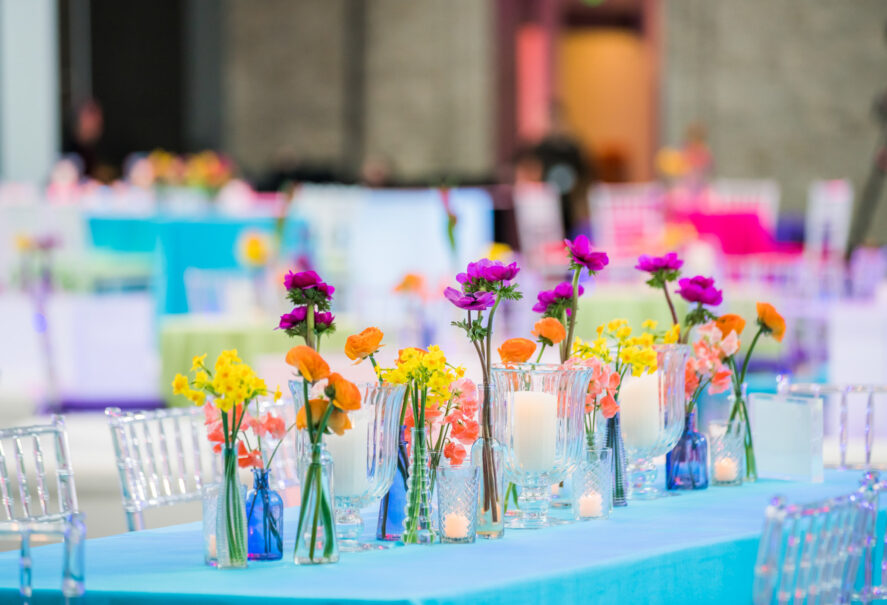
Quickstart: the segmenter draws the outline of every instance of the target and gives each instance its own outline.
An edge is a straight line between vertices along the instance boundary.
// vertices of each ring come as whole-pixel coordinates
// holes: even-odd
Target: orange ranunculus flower
[[[557,319],[553,317],[546,317],[535,323],[532,334],[538,337],[546,344],[553,345],[563,341],[566,337],[566,332],[562,323]]]
[[[313,424],[316,426],[327,409],[328,404],[327,400],[320,398],[308,400],[310,407]],[[296,417],[296,428],[302,430],[307,428],[307,414],[304,405],[299,410]]]
[[[394,289],[395,292],[414,293],[420,293],[424,290],[425,282],[424,277],[421,275],[413,273],[409,273],[404,276],[402,280]]]
[[[327,363],[318,353],[308,346],[302,345],[291,348],[285,357],[288,364],[296,367],[303,378],[309,382],[313,383],[328,377],[330,374],[330,369]]]
[[[334,409],[328,421],[328,428],[337,435],[343,435],[345,431],[352,428],[349,416],[344,412],[338,409]]]
[[[357,334],[351,335],[346,339],[345,352],[349,359],[354,360],[362,360],[374,353],[379,349],[381,341],[383,337],[383,332],[375,327],[370,327]]]
[[[347,380],[337,373],[332,373],[329,377],[328,383],[325,392],[335,406],[339,409],[345,411],[358,410],[361,406],[361,395],[359,389],[351,382]]]
[[[758,302],[757,306],[758,322],[767,332],[771,333],[773,337],[776,341],[781,342],[784,336],[786,328],[786,324],[784,319],[771,304],[767,303]]]
[[[498,350],[502,363],[522,363],[528,361],[536,349],[536,343],[526,338],[511,338],[502,343]]]
[[[736,314],[726,314],[716,319],[716,324],[725,339],[731,332],[735,331],[738,338],[744,329],[746,322],[742,317]]]

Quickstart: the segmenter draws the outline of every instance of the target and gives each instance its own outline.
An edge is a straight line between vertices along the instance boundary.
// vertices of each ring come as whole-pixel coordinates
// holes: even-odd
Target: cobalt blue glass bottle
[[[406,495],[409,471],[409,458],[407,453],[406,432],[406,426],[401,426],[398,446],[397,467],[392,484],[387,494],[382,498],[379,511],[376,537],[380,540],[389,541],[398,541],[403,534],[405,517]]]
[[[279,494],[269,487],[269,470],[256,467],[253,471],[254,477],[254,485],[247,495],[246,504],[248,535],[248,560],[269,561],[282,559],[283,533],[283,502]]]
[[[673,450],[666,455],[666,487],[670,490],[693,490],[706,489],[708,485],[707,441],[705,436],[696,431],[695,420],[695,410],[686,415],[684,432]]]

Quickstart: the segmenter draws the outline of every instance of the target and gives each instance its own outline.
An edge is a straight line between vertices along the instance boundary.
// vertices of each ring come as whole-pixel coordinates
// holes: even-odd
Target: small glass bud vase
[[[504,537],[507,502],[510,495],[517,499],[516,486],[510,485],[507,489],[505,478],[506,471],[502,441],[504,430],[505,415],[499,395],[493,383],[484,383],[479,385],[478,390],[482,403],[480,414],[481,434],[472,446],[470,455],[472,464],[480,469],[480,481],[478,490],[477,531],[478,536],[484,539],[500,539]],[[516,510],[516,503],[511,510]]]
[[[476,530],[480,468],[470,464],[452,466],[443,464],[437,472],[438,525],[440,529],[440,539],[442,543],[474,543],[476,538]]]
[[[709,483],[708,472],[708,444],[705,436],[696,431],[695,411],[691,411],[686,417],[684,431],[680,439],[672,451],[666,455],[666,489],[671,490],[697,490],[706,489]]]
[[[254,486],[247,495],[246,501],[248,536],[248,560],[269,561],[282,559],[283,535],[283,512],[284,508],[281,496],[269,486],[269,470],[261,468],[253,468],[254,480]]]
[[[431,544],[437,541],[438,537],[432,526],[431,499],[432,488],[429,465],[429,455],[425,427],[411,429],[411,455],[408,486],[406,497],[404,529],[401,539],[404,544]]]
[[[218,566],[218,559],[216,533],[218,499],[220,488],[220,483],[210,483],[204,485],[201,490],[202,496],[202,524],[204,544],[204,561],[206,565],[214,567]]]
[[[745,472],[745,436],[743,424],[737,420],[732,421],[725,421],[711,422],[709,426],[709,433],[711,465],[710,473],[711,483],[718,486],[742,485]]]
[[[334,517],[333,466],[332,458],[326,449],[325,444],[322,442],[311,448],[307,458],[302,463],[306,475],[302,483],[302,499],[297,530],[294,562],[299,565],[338,563],[339,555]]]
[[[612,449],[606,447],[602,448],[587,447],[585,454],[585,460],[579,464],[577,469],[572,476],[572,507],[573,515],[576,520],[601,519],[608,519],[612,507],[613,469]]]

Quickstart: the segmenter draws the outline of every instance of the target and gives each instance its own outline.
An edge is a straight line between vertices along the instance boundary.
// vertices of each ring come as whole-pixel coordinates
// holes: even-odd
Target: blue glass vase
[[[397,469],[390,489],[382,499],[380,505],[376,535],[377,539],[385,541],[397,541],[401,538],[404,528],[406,499],[409,471],[409,458],[407,453],[406,432],[406,426],[401,426],[398,444]]]
[[[675,447],[666,457],[666,489],[671,490],[695,490],[706,489],[709,483],[707,458],[708,448],[706,437],[696,431],[695,420],[695,410],[686,415],[684,431]]]
[[[247,494],[246,502],[248,537],[248,560],[269,561],[282,559],[283,533],[283,512],[284,508],[282,499],[278,493],[269,487],[269,469],[253,469],[254,477],[254,486]]]

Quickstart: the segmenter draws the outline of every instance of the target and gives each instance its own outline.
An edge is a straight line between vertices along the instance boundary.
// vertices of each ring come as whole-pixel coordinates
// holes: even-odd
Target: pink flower
[[[242,468],[249,468],[247,467],[259,468],[263,467],[263,462],[261,454],[257,448],[251,451],[247,450],[246,447],[242,441],[238,441],[238,465]]]
[[[708,390],[709,394],[716,394],[724,392],[731,387],[732,371],[722,366],[722,368],[714,373]]]
[[[729,335],[721,341],[720,348],[723,355],[728,357],[734,355],[738,350],[740,346],[739,337],[735,331],[731,331]]]
[[[608,394],[601,401],[601,411],[604,418],[609,419],[614,417],[619,411],[619,406],[612,395]]]
[[[450,441],[446,444],[443,451],[444,456],[454,465],[461,465],[467,455],[467,451],[463,445],[459,443]]]

